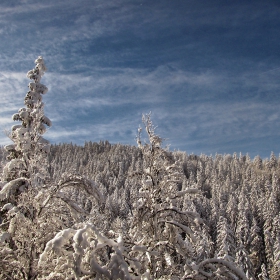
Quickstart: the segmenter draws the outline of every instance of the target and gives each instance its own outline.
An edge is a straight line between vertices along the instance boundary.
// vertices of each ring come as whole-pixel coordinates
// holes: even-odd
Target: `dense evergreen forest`
[[[26,75],[33,81],[25,98],[25,107],[13,115],[13,119],[22,123],[12,127],[10,135],[13,144],[0,148],[1,175],[0,188],[0,279],[45,279],[49,280],[76,279],[209,279],[278,280],[280,272],[280,160],[273,152],[268,160],[241,154],[208,156],[188,154],[180,151],[170,151],[165,147],[162,138],[157,135],[149,114],[142,119],[146,134],[139,128],[136,140],[137,146],[114,144],[104,141],[98,143],[86,142],[83,147],[68,143],[52,145],[42,137],[51,122],[44,114],[41,94],[47,93],[47,88],[39,82],[46,68],[40,56],[35,62],[37,66]]]
[[[173,159],[179,162],[183,170],[184,178],[178,187],[180,191],[190,188],[197,188],[199,192],[186,200],[182,200],[183,209],[197,212],[206,224],[205,230],[209,232],[210,236],[208,252],[202,252],[211,256],[222,256],[226,254],[237,262],[250,275],[255,277],[269,271],[272,279],[279,279],[280,247],[280,160],[272,152],[270,159],[263,160],[258,156],[251,160],[249,156],[240,154],[207,156],[188,155],[184,152],[172,152]],[[70,144],[62,144],[53,146],[49,155],[50,174],[57,179],[65,172],[70,169],[86,176],[97,182],[100,189],[106,198],[106,209],[110,209],[108,220],[108,227],[114,228],[116,221],[121,224],[131,210],[131,205],[135,204],[141,187],[141,178],[137,174],[143,174],[143,157],[140,149],[132,146],[112,145],[107,142],[93,143],[88,141],[83,147]],[[84,206],[88,207],[85,199]]]
[[[180,164],[184,174],[182,182],[178,186],[179,191],[191,188],[196,188],[200,191],[181,201],[183,210],[197,212],[203,220],[205,224],[204,230],[209,234],[208,244],[204,244],[207,248],[201,248],[202,260],[204,254],[209,257],[226,255],[237,263],[253,279],[279,279],[280,246],[280,160],[272,152],[270,159],[263,160],[258,156],[252,159],[247,155],[240,154],[207,156],[188,155],[184,152],[176,151],[171,154]],[[110,230],[125,232],[127,224],[127,219],[138,199],[139,191],[142,185],[142,177],[138,175],[143,173],[143,155],[140,149],[134,146],[129,146],[118,144],[111,145],[108,141],[97,143],[88,142],[81,146],[66,143],[52,146],[48,158],[49,172],[52,180],[57,181],[66,173],[70,172],[80,174],[95,181],[105,198],[105,211],[106,221],[102,220],[97,222],[103,225],[103,231]],[[82,207],[90,213],[95,211],[97,206],[91,199],[78,193],[72,194]],[[1,148],[1,161],[3,167],[5,160],[5,150]]]

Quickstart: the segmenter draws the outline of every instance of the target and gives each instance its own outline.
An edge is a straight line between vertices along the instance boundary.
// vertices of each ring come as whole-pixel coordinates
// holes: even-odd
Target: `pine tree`
[[[231,262],[234,262],[235,258],[236,248],[236,244],[234,238],[234,233],[230,227],[225,217],[221,216],[220,215],[219,221],[217,225],[217,229],[218,233],[217,238],[217,257],[220,257],[225,259]]]

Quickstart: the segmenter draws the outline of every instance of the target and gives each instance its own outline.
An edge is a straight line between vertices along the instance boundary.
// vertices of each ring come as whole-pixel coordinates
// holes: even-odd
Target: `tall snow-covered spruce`
[[[73,198],[73,193],[77,192],[81,195],[87,196],[88,200],[97,200],[101,205],[103,198],[93,181],[79,175],[67,173],[55,181],[48,178],[48,166],[47,155],[50,150],[50,143],[42,136],[46,130],[46,126],[50,126],[51,122],[44,114],[42,97],[47,91],[47,87],[40,83],[41,78],[46,70],[43,58],[38,56],[35,68],[27,73],[27,77],[34,81],[28,84],[29,89],[24,100],[26,107],[19,110],[12,118],[16,121],[21,121],[21,124],[13,126],[10,135],[13,144],[5,146],[9,161],[5,166],[1,177],[0,196],[0,279],[16,279],[21,280],[42,279],[48,279],[45,272],[50,266],[55,271],[51,264],[51,258],[45,266],[38,266],[38,261],[46,245],[55,235],[60,230],[65,230],[86,219],[89,214]],[[71,273],[67,274],[65,269],[66,277],[49,279],[66,279]]]
[[[42,101],[42,96],[47,93],[48,90],[46,86],[40,83],[42,77],[47,69],[42,57],[38,57],[35,61],[36,67],[27,73],[27,77],[34,81],[28,84],[29,90],[26,95],[24,101],[26,107],[20,108],[16,114],[12,117],[14,121],[19,121],[22,123],[13,126],[9,135],[14,144],[4,146],[9,155],[8,156],[9,161],[3,169],[2,180],[2,185],[4,185],[0,193],[0,200],[8,199],[29,186],[36,187],[42,184],[48,178],[46,156],[50,149],[50,145],[48,141],[41,136],[46,132],[46,126],[51,126],[51,122],[49,118],[44,115],[44,104]]]
[[[40,221],[36,213],[40,204],[35,198],[41,187],[48,181],[47,162],[47,154],[50,150],[50,145],[48,141],[41,136],[46,132],[46,126],[51,126],[51,122],[44,114],[42,97],[48,90],[46,86],[39,82],[47,69],[41,56],[35,60],[36,67],[27,73],[27,77],[34,81],[28,84],[29,90],[25,96],[24,103],[26,107],[20,108],[16,114],[12,117],[14,121],[19,121],[22,123],[12,126],[9,136],[13,143],[5,147],[8,162],[3,169],[0,185],[0,275],[0,279],[35,279],[36,275],[36,256],[40,251],[40,247],[44,242],[38,228]]]

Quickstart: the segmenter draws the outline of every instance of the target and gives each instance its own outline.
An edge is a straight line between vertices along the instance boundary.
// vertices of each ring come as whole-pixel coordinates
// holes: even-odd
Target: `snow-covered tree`
[[[236,249],[236,245],[234,237],[234,233],[230,227],[225,217],[221,216],[220,215],[219,221],[217,225],[217,257],[220,257],[232,262],[234,262],[235,258]]]
[[[188,196],[191,204],[191,196],[200,195],[196,188],[182,188],[184,173],[181,163],[175,159],[172,153],[162,147],[162,139],[157,135],[151,121],[150,115],[145,115],[143,119],[148,137],[148,143],[142,143],[140,128],[137,139],[138,145],[142,153],[143,163],[143,171],[137,175],[141,181],[139,192],[130,209],[124,222],[118,217],[111,225],[111,229],[101,221],[107,216],[106,212],[100,214],[99,221],[93,218],[69,228],[59,231],[54,238],[49,241],[40,257],[39,265],[46,268],[49,262],[53,263],[50,269],[45,269],[41,275],[45,280],[47,275],[64,278],[68,276],[78,279],[216,279],[220,275],[228,275],[233,279],[247,279],[243,271],[236,267],[234,263],[222,258],[211,258],[211,246],[209,236],[203,221],[195,210],[195,206],[191,206],[187,211],[183,206]],[[119,194],[115,191],[111,197],[111,200],[107,200],[105,207],[117,209]],[[223,269],[228,274],[222,274]]]
[[[47,93],[47,88],[39,82],[46,69],[43,58],[39,57],[35,62],[37,66],[26,75],[35,82],[29,84],[29,91],[25,98],[26,108],[22,108],[13,116],[14,120],[21,121],[21,125],[12,126],[10,137],[14,144],[5,147],[9,162],[5,165],[1,178],[0,201],[0,279],[38,279],[44,270],[38,268],[38,259],[48,241],[52,238],[58,230],[66,228],[90,215],[71,198],[73,188],[79,189],[86,193],[88,197],[98,200],[101,205],[103,201],[102,195],[93,182],[81,176],[73,174],[66,174],[57,181],[51,182],[47,175],[48,165],[46,154],[50,151],[49,142],[42,137],[46,130],[45,125],[51,126],[50,120],[44,115],[42,99],[41,95]]]
[[[184,267],[188,260],[187,255],[193,255],[192,243],[196,241],[191,227],[198,227],[202,222],[197,213],[189,211],[184,213],[180,208],[178,199],[188,193],[196,193],[198,190],[190,189],[184,190],[180,192],[177,191],[178,185],[182,180],[182,171],[180,165],[174,161],[171,153],[161,147],[161,138],[154,133],[154,129],[149,117],[144,119],[149,139],[149,144],[142,145],[140,137],[138,139],[139,146],[142,151],[144,160],[144,171],[141,175],[142,185],[138,199],[133,206],[132,215],[130,219],[130,229],[126,235],[121,237],[121,244],[112,241],[112,237],[115,238],[121,233],[108,232],[106,237],[103,235],[99,248],[107,246],[111,248],[109,258],[104,256],[108,252],[103,250],[93,250],[91,255],[87,256],[86,251],[81,254],[77,269],[76,278],[86,274],[97,277],[98,274],[102,274],[111,279],[116,279],[122,275],[123,279],[137,279],[140,277],[154,277],[158,278],[163,276],[170,277],[173,275],[178,277],[184,273]],[[115,209],[118,198],[115,190],[108,207]],[[56,241],[53,240],[49,247],[47,246],[43,255],[46,256],[51,252],[56,250],[52,244]],[[86,223],[84,227],[94,229],[92,224]],[[67,237],[67,244],[73,240],[71,235]],[[115,259],[114,269],[112,269],[112,260]],[[75,258],[75,249],[70,256]],[[87,272],[83,271],[82,267],[88,267]],[[100,232],[96,235],[97,231],[93,230],[97,239]],[[112,259],[112,254],[115,250],[116,256]],[[46,260],[44,256],[42,262]],[[124,261],[129,264],[124,265]],[[98,268],[100,265],[103,269]]]
[[[15,143],[5,146],[6,151],[9,153],[8,157],[9,161],[4,168],[1,180],[2,188],[0,195],[0,200],[11,199],[25,188],[29,186],[36,187],[47,179],[48,175],[46,164],[46,153],[48,153],[50,149],[50,145],[48,141],[41,136],[46,132],[46,126],[51,126],[51,122],[49,118],[44,115],[44,104],[42,101],[42,97],[48,90],[46,86],[40,83],[42,77],[46,70],[46,66],[42,57],[38,57],[35,62],[35,68],[27,73],[27,77],[34,81],[28,84],[29,89],[24,100],[26,107],[19,109],[18,113],[13,115],[13,121],[21,121],[21,124],[13,126],[9,137]]]
[[[12,279],[32,279],[35,277],[34,266],[34,260],[41,251],[40,247],[43,243],[49,232],[47,228],[45,233],[39,230],[41,219],[38,215],[40,205],[36,196],[39,190],[49,179],[47,165],[47,154],[50,150],[50,145],[48,141],[42,137],[46,130],[46,126],[51,126],[51,121],[44,114],[44,104],[42,101],[42,95],[46,93],[48,89],[40,81],[46,70],[46,66],[42,57],[38,57],[35,62],[35,68],[27,73],[27,77],[34,81],[29,84],[29,90],[24,100],[25,108],[19,109],[18,113],[13,115],[13,120],[17,121],[21,121],[21,125],[14,125],[11,130],[9,136],[13,144],[5,146],[8,156],[8,162],[3,169],[1,178],[0,201],[1,220],[2,220],[0,231],[1,247],[0,254],[1,258],[0,265],[0,271],[1,278],[12,277]]]

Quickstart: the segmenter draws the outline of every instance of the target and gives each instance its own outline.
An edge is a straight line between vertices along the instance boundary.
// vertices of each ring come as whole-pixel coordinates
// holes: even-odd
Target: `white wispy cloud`
[[[61,126],[49,129],[45,137],[53,142],[68,142],[73,141],[76,143],[82,144],[86,141],[93,141],[108,140],[113,143],[119,142],[125,144],[135,144],[135,140],[134,140],[139,121],[136,118],[132,119],[127,118],[123,119],[116,116],[116,117],[103,123],[93,124],[90,122],[87,123],[83,122],[76,125],[72,125],[71,129]]]
[[[31,1],[23,1],[22,3],[20,2],[16,5],[7,5],[3,4],[1,5],[0,16],[0,20],[8,15],[16,15],[24,13],[35,13],[45,9],[51,7],[51,5],[47,3],[38,2],[35,6]]]
[[[163,66],[152,71],[145,69],[105,69],[95,68],[92,76],[85,77],[81,74],[71,75],[59,75],[59,73],[46,73],[42,80],[49,88],[49,92],[44,97],[45,109],[57,125],[62,120],[67,126],[67,122],[73,123],[77,117],[77,112],[85,110],[94,110],[98,108],[105,111],[110,107],[110,111],[126,104],[142,105],[141,110],[149,111],[153,109],[162,123],[168,123],[168,118],[182,120],[179,130],[185,129],[186,135],[200,131],[201,136],[210,136],[218,134],[223,138],[231,135],[240,137],[242,133],[246,133],[246,129],[252,129],[252,124],[257,127],[256,133],[259,133],[261,127],[271,128],[269,121],[278,119],[277,105],[263,104],[252,99],[246,100],[236,100],[232,103],[217,100],[213,98],[213,93],[227,94],[227,90],[231,88],[233,82],[241,83],[243,87],[250,87],[253,83],[257,91],[264,91],[268,93],[279,86],[277,81],[266,83],[262,80],[258,80],[257,74],[254,78],[242,75],[233,79],[219,73],[208,72],[196,74],[173,67],[171,73],[169,67]],[[22,88],[27,87],[28,81],[23,73],[2,73],[0,85],[1,96],[4,104],[1,114],[7,120],[9,114],[22,106],[25,93]],[[178,88],[180,93],[174,92],[174,88]],[[91,119],[85,122],[91,123]],[[208,102],[202,104],[203,100]],[[196,124],[191,126],[191,122]],[[175,131],[177,127],[171,129]]]
[[[26,79],[26,75],[22,73],[14,72],[0,72],[0,98],[1,102],[0,113],[0,130],[7,130],[10,126],[14,124],[12,120],[12,115],[18,111],[18,109],[24,107],[23,99],[27,90],[27,83],[24,84],[24,80]]]

